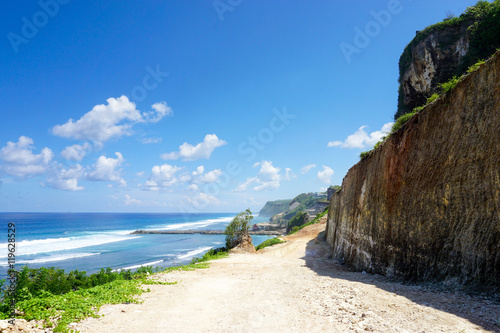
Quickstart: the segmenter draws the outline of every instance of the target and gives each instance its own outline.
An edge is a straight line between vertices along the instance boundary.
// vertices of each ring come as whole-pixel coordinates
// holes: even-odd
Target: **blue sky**
[[[391,0],[387,1],[250,1],[246,0],[194,1],[116,1],[40,0],[42,1],[4,1],[0,21],[0,59],[2,66],[0,77],[0,211],[111,212],[237,212],[249,208],[257,212],[267,200],[291,198],[302,192],[317,192],[331,185],[340,184],[348,169],[359,160],[359,153],[372,147],[389,127],[396,109],[399,55],[418,30],[441,20],[450,12],[458,15],[476,1]]]

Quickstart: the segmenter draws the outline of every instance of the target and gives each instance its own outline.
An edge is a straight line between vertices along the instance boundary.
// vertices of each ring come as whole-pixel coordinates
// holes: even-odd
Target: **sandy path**
[[[105,316],[98,319],[89,318],[74,327],[83,332],[319,332],[368,332],[500,332],[500,323],[495,324],[500,314],[500,306],[485,300],[454,294],[425,291],[421,287],[400,285],[378,276],[350,272],[326,257],[327,250],[324,243],[314,241],[314,237],[326,226],[322,223],[303,230],[298,234],[288,237],[288,242],[265,250],[257,255],[238,254],[225,259],[214,261],[209,269],[163,274],[161,278],[170,281],[181,281],[176,285],[150,285],[151,292],[143,294],[144,303],[104,306],[99,313]]]

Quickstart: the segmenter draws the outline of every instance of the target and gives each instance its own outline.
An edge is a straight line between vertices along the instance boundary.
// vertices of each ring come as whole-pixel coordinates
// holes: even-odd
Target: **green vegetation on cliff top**
[[[471,34],[471,43],[467,57],[469,58],[465,60],[460,74],[463,74],[464,70],[480,59],[486,58],[493,54],[500,43],[499,37],[500,35],[500,0],[496,0],[491,3],[487,1],[479,1],[473,6],[467,8],[467,10],[458,17],[454,17],[432,25],[419,32],[409,44],[405,48],[399,60],[400,77],[409,68],[412,58],[411,51],[418,43],[426,38],[433,32],[446,29],[452,27],[457,27],[464,23],[469,24],[468,30]]]
[[[265,205],[259,212],[259,216],[263,216],[270,217],[274,215],[278,214],[287,210],[292,200],[290,199],[285,199],[287,200],[282,200],[268,201]]]
[[[467,53],[456,67],[453,76],[459,77],[467,72],[466,70],[482,59],[487,59],[493,54],[500,45],[500,0],[496,0],[491,3],[487,1],[479,1],[473,6],[467,8],[467,10],[458,17],[449,17],[443,21],[427,27],[418,33],[413,39],[405,48],[399,60],[399,82],[401,83],[402,77],[409,67],[412,61],[412,49],[420,42],[426,39],[431,33],[442,30],[457,28],[464,26],[469,34],[469,48]],[[395,119],[406,113],[414,112],[405,107],[403,100],[403,92],[401,84],[398,91],[398,110],[395,115]],[[442,48],[447,45],[441,45]]]
[[[383,137],[381,141],[377,142],[372,150],[366,151],[360,153],[360,159],[362,160],[368,157],[382,145],[388,137],[394,133],[407,123],[409,119],[422,110],[428,105],[449,92],[454,89],[458,82],[462,80],[466,74],[459,77],[455,76],[448,81],[444,83],[439,84],[440,93],[435,93],[430,97],[429,97],[424,105],[414,108],[412,112],[404,114],[398,117],[392,127],[390,132],[387,136]],[[481,67],[487,61],[483,60],[480,60],[471,66],[467,69],[466,73],[469,74],[475,71]]]

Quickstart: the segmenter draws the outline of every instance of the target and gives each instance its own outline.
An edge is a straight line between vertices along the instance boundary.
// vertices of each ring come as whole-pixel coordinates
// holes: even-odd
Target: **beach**
[[[101,318],[89,318],[70,327],[85,332],[310,332],[499,332],[500,328],[497,317],[500,313],[500,306],[485,298],[468,296],[461,293],[450,293],[434,290],[429,286],[401,284],[380,276],[351,271],[329,258],[329,251],[321,237],[326,222],[324,218],[321,223],[304,228],[296,234],[285,237],[286,243],[267,248],[254,255],[240,254],[212,262],[210,268],[161,274],[153,277],[162,281],[179,282],[175,285],[148,285],[151,291],[140,296],[142,304],[124,304],[103,306],[99,312]]]

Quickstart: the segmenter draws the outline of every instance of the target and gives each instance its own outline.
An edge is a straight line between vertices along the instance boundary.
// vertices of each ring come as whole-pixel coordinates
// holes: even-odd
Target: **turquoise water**
[[[91,273],[107,267],[114,269],[133,269],[147,265],[166,267],[190,262],[192,258],[200,256],[210,249],[223,246],[225,242],[225,235],[129,235],[133,231],[138,229],[163,230],[223,230],[236,214],[221,213],[177,214],[61,213],[0,213],[0,251],[0,278],[5,278],[7,270],[8,223],[15,223],[16,253],[16,269],[27,264],[30,268],[49,267],[57,267],[67,270],[79,269]],[[273,236],[252,236],[254,246]],[[262,222],[267,219],[255,217],[252,223]]]

